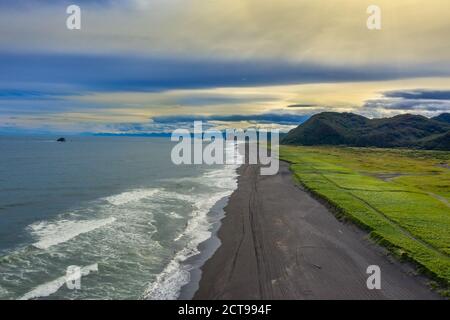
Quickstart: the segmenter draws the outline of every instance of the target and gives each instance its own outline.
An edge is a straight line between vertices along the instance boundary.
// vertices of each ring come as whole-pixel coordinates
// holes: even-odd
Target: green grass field
[[[450,152],[397,149],[354,148],[334,147],[304,147],[282,146],[280,150],[280,158],[291,163],[291,169],[298,181],[314,194],[326,200],[342,216],[350,219],[370,231],[370,236],[387,247],[397,256],[411,260],[420,266],[420,269],[434,277],[448,290],[450,281]]]

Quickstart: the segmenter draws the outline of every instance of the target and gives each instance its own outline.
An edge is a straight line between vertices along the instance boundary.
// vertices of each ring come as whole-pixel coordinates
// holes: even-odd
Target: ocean
[[[190,298],[195,290],[201,264],[212,252],[211,246],[205,245],[217,229],[226,200],[237,187],[237,165],[173,165],[169,157],[174,143],[168,138],[126,137],[68,137],[65,143],[55,142],[57,137],[36,136],[32,137],[0,137],[0,299],[169,299]],[[67,277],[75,267],[82,274],[78,282]],[[213,247],[218,245],[216,238]]]

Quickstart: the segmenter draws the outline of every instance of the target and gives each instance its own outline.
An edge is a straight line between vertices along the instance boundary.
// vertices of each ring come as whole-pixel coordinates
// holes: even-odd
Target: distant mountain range
[[[423,116],[408,114],[400,115],[389,118],[371,119],[351,113],[322,112],[313,116],[283,137],[281,144],[304,145],[308,146],[315,145],[339,145],[365,147],[401,147],[442,150],[450,150],[450,113],[445,113],[433,118],[427,118]]]

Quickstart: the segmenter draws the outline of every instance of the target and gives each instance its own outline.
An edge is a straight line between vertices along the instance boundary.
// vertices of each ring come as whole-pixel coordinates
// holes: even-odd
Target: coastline
[[[211,237],[199,244],[197,249],[200,250],[198,254],[187,259],[184,264],[192,266],[189,271],[190,277],[189,282],[182,286],[177,300],[189,300],[193,298],[199,287],[202,272],[201,269],[206,262],[210,259],[221,245],[221,241],[218,236],[218,232],[221,226],[221,221],[225,216],[225,208],[229,200],[230,196],[221,199],[212,207],[208,213],[208,220],[211,225],[210,229]]]
[[[213,231],[211,240],[205,241],[206,247],[221,244],[199,269],[190,282],[191,293],[195,292],[192,299],[392,299],[441,299],[438,294],[430,290],[426,283],[427,279],[414,273],[413,267],[390,258],[384,249],[368,241],[366,233],[353,225],[339,221],[326,207],[294,183],[288,163],[280,161],[280,173],[274,176],[260,176],[258,165],[243,165],[238,168],[238,187],[229,198],[227,204],[224,208],[225,216],[219,220],[217,232]],[[382,288],[378,290],[369,290],[366,285],[367,276],[366,269],[370,265],[379,265],[382,272]],[[192,282],[200,278],[197,291]],[[185,299],[190,298],[189,294],[179,296]]]

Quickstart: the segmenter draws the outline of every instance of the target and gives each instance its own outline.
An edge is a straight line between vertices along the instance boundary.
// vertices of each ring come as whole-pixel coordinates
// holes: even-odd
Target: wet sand
[[[328,209],[295,184],[287,163],[281,162],[279,174],[272,176],[260,176],[258,165],[243,165],[239,170],[238,188],[232,195],[225,209],[226,215],[218,232],[221,245],[211,258],[203,266],[199,288],[193,299],[439,299],[440,297],[429,289],[424,278],[415,274],[412,267],[398,262],[386,255],[386,251],[368,240],[367,234],[351,224],[338,221]],[[381,269],[381,290],[368,290],[366,283],[367,277],[366,270],[369,265],[378,265]]]

